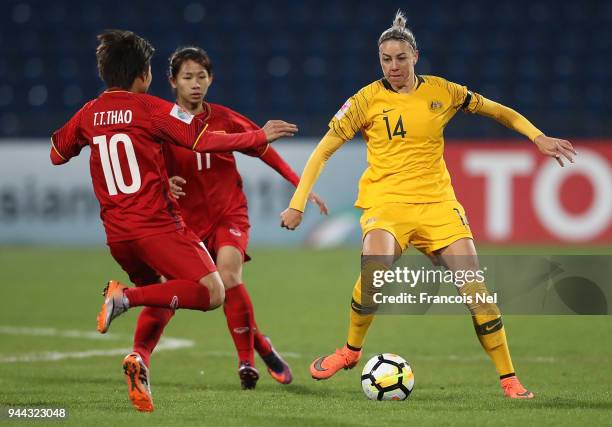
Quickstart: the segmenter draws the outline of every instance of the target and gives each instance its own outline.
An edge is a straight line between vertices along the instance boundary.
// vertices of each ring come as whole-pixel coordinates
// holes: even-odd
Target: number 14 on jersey
[[[403,123],[401,115],[400,115],[397,121],[394,126],[393,133],[391,131],[391,124],[388,116],[383,116],[383,120],[385,121],[386,128],[389,141],[391,141],[394,136],[399,136],[404,139],[407,132],[404,129]]]

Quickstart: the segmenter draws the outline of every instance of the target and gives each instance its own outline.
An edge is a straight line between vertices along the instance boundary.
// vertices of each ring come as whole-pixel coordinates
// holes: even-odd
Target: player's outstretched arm
[[[207,131],[207,125],[203,123],[177,105],[152,96],[143,94],[141,98],[151,115],[151,130],[154,136],[162,140],[186,147],[198,152],[224,152],[239,151],[256,148],[286,136],[293,136],[298,130],[296,125],[280,120],[269,120],[262,129],[247,132],[226,134]]]
[[[547,136],[533,125],[528,119],[516,111],[508,107],[483,97],[475,93],[475,107],[473,112],[493,119],[507,127],[518,132],[527,137],[534,142],[542,154],[555,158],[562,168],[564,166],[563,157],[573,164],[576,153],[570,141],[549,137]]]
[[[311,155],[304,169],[302,176],[290,203],[288,208],[281,213],[281,227],[293,230],[297,228],[302,220],[307,200],[318,177],[322,171],[327,161],[338,148],[345,143],[344,139],[336,134],[333,130],[329,130],[319,143]]]
[[[236,151],[251,148],[273,142],[280,138],[284,137],[293,136],[298,130],[297,125],[280,120],[269,120],[261,130],[230,134],[226,134],[213,132],[207,132],[205,127],[201,130],[194,143],[192,149],[199,152],[223,152]]]
[[[226,134],[206,131],[206,126],[200,131],[193,144],[192,150],[199,152],[222,152],[239,151],[252,148],[270,143],[282,137],[293,136],[298,130],[296,125],[279,120],[269,120],[261,130],[252,131],[240,133]]]

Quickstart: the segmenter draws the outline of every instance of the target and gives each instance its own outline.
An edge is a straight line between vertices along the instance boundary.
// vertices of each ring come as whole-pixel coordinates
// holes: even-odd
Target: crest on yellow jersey
[[[429,107],[431,111],[435,111],[438,110],[443,107],[443,105],[440,101],[436,100],[434,100],[431,102]]]

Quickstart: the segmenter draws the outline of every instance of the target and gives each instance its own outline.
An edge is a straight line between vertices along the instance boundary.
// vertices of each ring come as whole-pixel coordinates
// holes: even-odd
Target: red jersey
[[[169,176],[179,175],[187,181],[182,187],[186,195],[178,199],[182,211],[187,224],[200,238],[205,239],[221,220],[228,215],[242,215],[248,220],[247,200],[243,190],[242,179],[237,169],[233,153],[229,151],[224,153],[195,153],[175,145],[164,144],[163,152]],[[257,125],[247,118],[229,108],[216,104],[204,103],[204,112],[195,116],[208,125],[207,130],[214,133],[234,134],[260,129]],[[296,187],[300,179],[270,145],[262,148],[235,150],[250,156],[258,157],[275,169]]]
[[[170,194],[168,178],[162,154],[161,141],[169,141],[196,150],[216,151],[266,146],[266,136],[262,131],[239,135],[238,139],[208,132],[202,122],[183,110],[177,105],[149,95],[110,89],[88,103],[71,118],[69,122],[51,136],[51,159],[54,164],[62,164],[78,154],[84,146],[90,145],[90,171],[95,194],[101,206],[101,217],[106,231],[108,243],[142,238],[150,235],[181,229],[184,225],[177,202]]]

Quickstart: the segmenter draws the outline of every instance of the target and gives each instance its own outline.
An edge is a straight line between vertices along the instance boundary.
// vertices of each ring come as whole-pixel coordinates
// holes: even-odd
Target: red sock
[[[254,309],[249,295],[243,284],[237,286],[226,291],[226,303],[229,298],[239,298],[249,312],[252,319],[251,327],[252,327],[254,334],[254,348],[260,356],[267,356],[273,351],[270,345],[258,328],[254,316]],[[231,296],[227,297],[229,293]]]
[[[255,325],[252,304],[245,288],[242,283],[225,291],[225,295],[224,310],[229,331],[231,335],[238,353],[239,361],[248,361],[253,367],[254,363],[254,333]]]
[[[128,298],[130,307],[141,306],[148,306],[174,309],[181,308],[205,311],[209,309],[210,305],[210,296],[208,288],[194,281],[175,279],[162,284],[156,284],[126,289],[123,294]]]
[[[165,327],[172,317],[175,311],[171,309],[156,307],[144,307],[139,315],[134,335],[134,344],[133,351],[137,352],[142,358],[147,367],[150,366],[150,357],[162,334]]]

